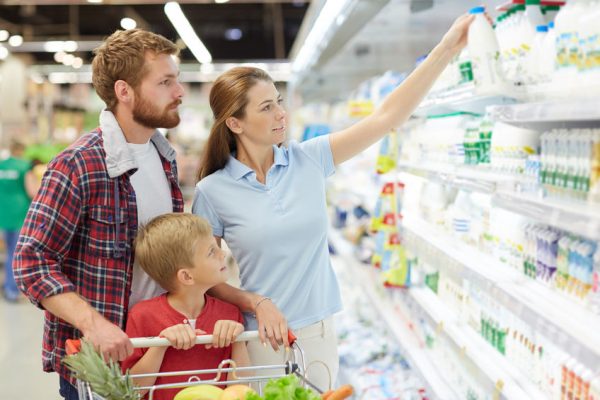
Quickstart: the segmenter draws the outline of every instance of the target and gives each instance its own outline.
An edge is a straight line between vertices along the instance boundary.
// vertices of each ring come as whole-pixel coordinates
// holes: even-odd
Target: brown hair
[[[214,121],[203,155],[198,175],[198,181],[218,170],[224,168],[231,153],[236,150],[236,142],[235,137],[225,123],[228,117],[245,118],[245,109],[248,103],[247,92],[259,81],[273,82],[272,78],[262,69],[251,67],[235,67],[220,75],[214,83],[209,96],[210,106],[213,113]]]
[[[165,54],[170,55],[178,55],[179,50],[175,44],[162,36],[151,32],[139,29],[122,31],[118,30],[108,37],[99,47],[94,50],[95,56],[92,63],[92,79],[93,85],[100,98],[106,103],[108,109],[113,111],[117,103],[114,88],[115,81],[123,80],[136,90],[147,73],[145,66],[147,52],[157,55]]]
[[[12,138],[9,144],[9,150],[12,156],[13,155],[22,155],[26,148],[25,143],[18,139]]]
[[[175,290],[174,280],[178,270],[188,267],[193,267],[193,260],[197,241],[202,238],[209,238],[213,235],[210,224],[201,217],[188,213],[169,213],[158,216],[139,229],[135,242],[135,259],[146,273],[166,290],[171,291]]]

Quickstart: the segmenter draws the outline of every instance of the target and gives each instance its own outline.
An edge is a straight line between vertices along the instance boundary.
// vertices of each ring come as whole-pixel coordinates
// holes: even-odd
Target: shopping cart
[[[176,383],[137,387],[136,390],[148,391],[148,400],[153,400],[154,395],[157,390],[182,388],[204,384],[221,385],[252,383],[258,383],[258,393],[262,395],[262,384],[271,379],[278,379],[291,374],[296,375],[305,387],[309,387],[321,395],[325,391],[310,382],[306,375],[307,369],[304,353],[292,332],[288,330],[288,338],[291,348],[284,364],[238,367],[234,361],[230,359],[222,361],[216,369],[208,369],[185,371],[178,371],[148,374],[131,374],[131,378],[170,376],[192,376],[186,380]],[[156,337],[130,339],[134,348],[159,347],[172,345],[167,339]],[[105,400],[93,391],[88,382],[77,380],[77,389],[80,400]],[[259,340],[259,335],[257,331],[248,331],[241,334],[236,338],[236,342]],[[66,350],[68,354],[76,354],[80,349],[80,340],[67,340]],[[212,343],[212,335],[198,335],[196,339],[195,345]],[[233,379],[221,381],[222,374],[231,373]],[[332,381],[331,373],[325,364],[323,364],[328,372],[329,389],[331,389]],[[200,376],[217,373],[216,377],[212,379],[201,379]],[[249,376],[237,376],[246,372],[250,372],[257,375]],[[259,373],[278,369],[280,373]]]

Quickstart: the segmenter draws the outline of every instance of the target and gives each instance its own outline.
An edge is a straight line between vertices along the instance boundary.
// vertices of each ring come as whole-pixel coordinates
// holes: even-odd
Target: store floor
[[[56,374],[43,373],[41,365],[41,347],[43,323],[43,312],[24,300],[17,304],[7,303],[0,296],[0,400],[21,400],[25,399],[56,400],[62,399],[58,394],[58,378]]]

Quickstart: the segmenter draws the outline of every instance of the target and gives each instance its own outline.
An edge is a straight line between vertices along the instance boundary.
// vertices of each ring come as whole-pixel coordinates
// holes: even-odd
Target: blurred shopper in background
[[[19,232],[23,224],[31,199],[35,193],[34,186],[29,192],[26,181],[31,180],[32,175],[30,162],[22,158],[25,150],[24,144],[17,140],[12,140],[9,147],[10,154],[8,158],[0,161],[0,228],[3,232],[3,238],[5,243],[6,255],[4,266],[5,276],[2,293],[5,300],[9,302],[16,302],[21,296],[14,279],[12,266],[13,258]]]
[[[165,291],[134,264],[133,244],[138,226],[160,214],[183,211],[183,202],[177,179],[175,152],[157,128],[174,128],[180,121],[178,110],[184,91],[178,79],[178,66],[174,57],[179,52],[175,44],[161,36],[142,30],[115,31],[96,51],[92,66],[94,89],[107,105],[100,115],[100,127],[81,137],[49,163],[38,193],[31,205],[18,241],[14,265],[16,281],[31,302],[46,311],[43,344],[43,367],[45,371],[56,371],[60,376],[60,394],[66,399],[79,399],[70,371],[62,363],[66,339],[83,337],[94,345],[107,359],[122,360],[132,353],[132,346],[124,330],[128,308],[138,301],[155,296]]]
[[[336,379],[338,370],[337,338],[332,316],[342,308],[339,286],[329,258],[327,241],[328,223],[325,187],[325,179],[335,172],[335,166],[353,157],[405,122],[411,115],[451,60],[466,46],[468,28],[474,16],[460,16],[441,41],[400,86],[396,88],[372,114],[346,129],[299,143],[291,140],[288,146],[279,146],[286,138],[287,119],[282,98],[269,75],[261,69],[249,67],[236,67],[222,74],[215,82],[210,93],[210,104],[215,119],[202,160],[192,211],[208,220],[218,241],[225,240],[240,266],[241,290],[223,283],[211,289],[211,295],[237,305],[245,312],[247,329],[258,329],[263,343],[270,342],[271,347],[249,342],[248,348],[252,363],[258,365],[281,364],[287,352],[279,351],[279,345],[288,345],[288,325],[294,330],[304,351],[306,363],[313,366],[308,374],[312,382],[323,390]]]

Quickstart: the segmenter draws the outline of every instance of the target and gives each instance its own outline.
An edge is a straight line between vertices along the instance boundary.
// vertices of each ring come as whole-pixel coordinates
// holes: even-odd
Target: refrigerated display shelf
[[[600,337],[597,333],[600,329],[600,316],[588,310],[584,306],[560,292],[553,290],[539,282],[526,277],[518,271],[473,247],[461,242],[450,235],[414,216],[404,215],[403,227],[436,248],[463,267],[461,272],[467,280],[481,283],[489,294],[497,301],[535,329],[548,333],[550,339],[563,349],[591,368],[600,365]],[[444,270],[446,263],[438,261],[437,267]]]
[[[524,175],[506,173],[494,171],[488,168],[445,163],[423,162],[406,162],[400,161],[397,165],[400,171],[405,172],[431,180],[435,180],[458,187],[484,193],[492,193],[499,189],[506,190],[512,190],[519,185],[531,183],[532,179]]]
[[[492,203],[497,206],[539,221],[545,224],[594,240],[600,240],[600,206],[582,201],[572,200],[565,200],[537,197],[516,192],[502,191],[494,194],[492,198]]]
[[[442,330],[461,350],[464,356],[473,362],[487,377],[495,386],[501,396],[508,399],[519,399],[523,398],[534,399],[541,399],[545,397],[536,385],[531,382],[520,373],[499,353],[474,330],[466,324],[458,322],[454,312],[447,307],[427,288],[410,288],[409,294],[422,309],[440,326]]]
[[[597,127],[600,125],[600,100],[597,96],[593,98],[556,100],[550,101],[515,104],[496,104],[492,105],[488,108],[488,112],[491,119],[513,125],[531,129],[543,130],[555,128],[574,128]]]
[[[519,376],[515,368],[471,328],[458,323],[455,313],[443,305],[435,295],[425,288],[412,288],[407,291],[410,299],[419,306],[438,328],[439,332],[444,333],[456,347],[459,353],[468,360],[488,379],[498,392],[500,398],[511,399],[521,398],[536,399],[543,399],[544,397],[535,385]],[[366,268],[353,258],[352,254],[339,254],[344,260],[356,282],[360,282],[366,296],[401,345],[412,367],[420,372],[421,376],[428,384],[428,388],[434,395],[434,399],[459,398],[444,381],[428,355],[428,351],[411,328],[412,323],[406,320],[405,314],[397,311],[401,307],[390,299],[378,278],[376,270]],[[337,242],[336,249],[341,245]]]
[[[476,88],[474,84],[466,84],[454,89],[432,95],[424,100],[414,113],[417,116],[425,117],[445,114],[458,111],[479,114],[484,114],[487,107],[494,105],[505,104],[513,104],[517,102],[518,95],[508,95],[503,93],[487,94],[483,94]]]
[[[418,338],[402,320],[402,316],[397,313],[393,304],[386,297],[381,285],[381,291],[377,291],[376,278],[365,269],[363,265],[359,265],[357,261],[352,254],[352,247],[342,238],[338,231],[330,230],[329,237],[338,253],[339,257],[343,259],[355,281],[360,283],[367,297],[392,334],[397,340],[402,352],[408,361],[410,365],[425,383],[428,391],[436,399],[458,398],[451,386],[445,381],[427,355],[424,344],[419,342]]]
[[[437,181],[463,189],[491,194],[492,204],[502,208],[533,219],[541,223],[551,226],[594,240],[600,240],[600,205],[592,204],[581,200],[557,199],[520,192],[523,185],[534,185],[532,178],[522,175],[506,174],[470,167],[449,164],[415,163],[400,162],[398,166],[401,171],[430,180]]]

